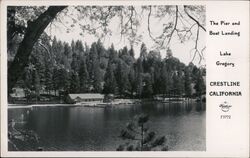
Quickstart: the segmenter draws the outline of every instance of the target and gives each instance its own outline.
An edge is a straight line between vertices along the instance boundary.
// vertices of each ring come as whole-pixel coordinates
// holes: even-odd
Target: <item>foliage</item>
[[[48,48],[49,38],[46,40],[47,42],[44,46],[42,34],[45,29],[52,26],[62,25],[66,27],[66,32],[70,32],[76,27],[82,29],[81,36],[87,33],[103,39],[107,36],[112,36],[112,32],[109,26],[110,26],[115,19],[119,21],[119,27],[120,35],[129,41],[131,46],[141,43],[142,37],[138,30],[143,19],[147,19],[147,30],[150,37],[155,44],[157,49],[169,49],[171,46],[171,42],[175,34],[176,34],[181,43],[191,40],[194,42],[194,47],[191,51],[193,54],[193,59],[198,55],[200,62],[203,57],[203,53],[205,49],[199,41],[201,33],[201,31],[206,32],[205,23],[205,6],[174,6],[170,5],[164,6],[154,6],[148,5],[150,6],[48,6],[9,6],[7,9],[7,23],[8,27],[7,31],[8,39],[8,50],[18,52],[15,56],[13,61],[8,70],[9,72],[9,83],[8,91],[10,92],[15,85],[18,79],[23,73],[25,68],[28,64],[27,62],[35,45],[37,44],[41,45],[49,53],[50,48]],[[63,52],[67,56],[63,56],[60,62],[70,71],[70,64],[72,64],[72,69],[76,70],[80,66],[76,64],[77,57],[74,53],[75,49],[73,41],[70,50],[68,44],[63,43]],[[160,35],[156,35],[151,28],[151,23],[152,17],[162,22],[161,31]],[[95,87],[93,91],[100,91],[100,87],[99,78],[103,78],[104,73],[94,79],[91,67],[88,71],[90,75],[89,77],[95,81]],[[126,57],[128,51],[124,48],[122,52],[123,59],[127,64],[134,59],[134,53],[132,47],[129,53],[131,57]],[[142,45],[141,53],[142,63],[144,71],[148,71],[148,67],[145,62],[145,56],[147,55],[146,48]],[[98,60],[105,55],[99,39],[97,43],[98,47],[93,49],[92,51],[98,51]],[[99,63],[100,68],[103,69],[107,66],[107,61],[104,60]],[[17,41],[22,41],[18,48],[14,46]],[[81,53],[83,50],[80,43],[80,47],[76,46]],[[95,75],[100,70],[95,69]],[[63,18],[69,20],[62,22]],[[58,49],[54,47],[50,50]],[[93,65],[94,60],[91,58]],[[73,17],[70,15],[78,15]],[[73,59],[74,63],[70,63]],[[78,57],[82,57],[80,54]]]
[[[37,147],[37,150],[39,150],[39,148],[38,146],[40,141],[40,137],[37,134],[37,133],[32,130],[28,130],[18,129],[16,128],[16,124],[20,122],[14,121],[16,120],[11,120],[11,121],[8,125],[8,144],[12,149],[13,150],[19,151],[22,146],[23,146],[23,143],[27,143],[35,147]],[[22,145],[20,145],[21,143]]]
[[[147,52],[145,44],[142,44],[141,55],[137,60],[128,52],[135,51],[126,47],[116,51],[113,46],[107,49],[103,47],[100,41],[95,42],[89,47],[80,41],[73,41],[69,44],[58,40],[54,37],[51,44],[46,41],[46,33],[41,44],[50,49],[49,53],[40,45],[36,45],[28,62],[29,66],[25,69],[24,73],[19,79],[15,87],[23,87],[27,93],[27,97],[33,92],[38,100],[40,93],[44,93],[58,95],[60,91],[62,94],[75,93],[84,93],[91,92],[109,94],[114,94],[121,97],[140,98],[150,98],[154,95],[160,95],[172,97],[183,96],[189,97],[202,95],[204,93],[205,85],[204,81],[205,69],[196,67],[192,62],[187,66],[172,55],[168,55],[164,58],[161,57],[160,53],[155,50]],[[10,51],[8,60],[12,63],[11,56],[15,56],[15,51]]]
[[[132,151],[150,151],[160,147],[162,147],[162,150],[167,150],[168,148],[165,144],[166,140],[165,136],[163,136],[157,137],[156,132],[152,131],[151,132],[147,126],[147,122],[149,121],[149,116],[145,114],[141,114],[134,117],[134,118],[131,122],[127,123],[126,127],[127,128],[122,130],[119,137],[123,139],[128,141],[124,144],[118,146],[117,151],[125,151],[123,150]]]

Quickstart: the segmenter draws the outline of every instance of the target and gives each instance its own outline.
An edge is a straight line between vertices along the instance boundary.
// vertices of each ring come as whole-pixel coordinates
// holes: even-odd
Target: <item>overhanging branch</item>
[[[187,6],[184,6],[184,11],[190,19],[191,19],[196,22],[196,24],[200,27],[206,32],[205,26],[204,28],[201,24],[200,24],[198,20],[197,20],[192,16],[189,14],[187,10],[186,11]]]

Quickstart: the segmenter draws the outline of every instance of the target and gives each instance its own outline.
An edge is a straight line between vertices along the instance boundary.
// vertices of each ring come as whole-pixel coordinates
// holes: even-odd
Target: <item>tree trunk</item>
[[[141,151],[143,151],[143,147],[144,139],[144,133],[143,129],[144,131],[143,125],[142,123],[141,130]]]
[[[8,94],[10,93],[12,89],[15,85],[18,79],[23,73],[25,67],[27,66],[29,57],[32,51],[34,45],[37,41],[48,25],[56,16],[59,12],[63,10],[67,6],[51,6],[35,20],[31,22],[32,21],[28,21],[28,25],[22,41],[20,44],[13,62],[12,63],[8,69]]]

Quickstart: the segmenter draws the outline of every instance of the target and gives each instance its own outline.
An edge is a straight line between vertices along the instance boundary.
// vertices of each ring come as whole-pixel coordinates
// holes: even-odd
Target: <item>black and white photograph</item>
[[[7,111],[7,128],[8,151],[119,151],[206,151],[206,19],[206,5],[132,5],[120,5],[10,5],[6,6],[7,48],[7,87],[6,91],[8,100]]]

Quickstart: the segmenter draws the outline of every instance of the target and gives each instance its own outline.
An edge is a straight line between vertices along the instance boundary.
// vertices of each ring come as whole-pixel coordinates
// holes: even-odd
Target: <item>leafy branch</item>
[[[157,137],[155,132],[153,131],[149,131],[149,130],[146,123],[148,122],[149,118],[149,116],[145,114],[140,114],[142,115],[136,116],[135,115],[134,120],[130,121],[132,122],[127,123],[126,127],[127,128],[122,130],[119,137],[123,139],[129,141],[125,143],[118,146],[117,151],[125,151],[123,150],[132,151],[148,151],[152,150],[157,147],[161,146],[163,151],[168,150],[168,147],[163,144],[167,141],[166,140],[165,136]]]

